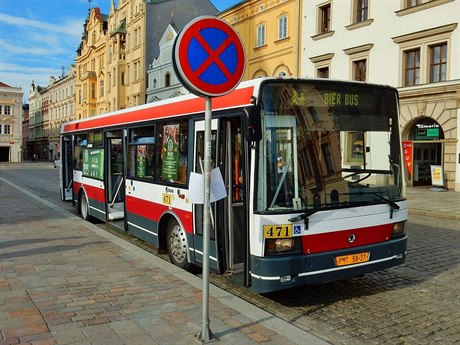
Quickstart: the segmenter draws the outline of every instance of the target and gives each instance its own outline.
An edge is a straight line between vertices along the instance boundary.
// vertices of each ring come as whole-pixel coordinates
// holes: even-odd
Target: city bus
[[[388,86],[326,79],[261,78],[244,82],[227,95],[213,98],[210,140],[212,170],[225,187],[224,197],[211,203],[209,270],[232,277],[259,294],[298,286],[354,277],[400,265],[405,261],[407,244],[406,223],[408,213],[404,182],[398,112],[398,90]],[[205,99],[192,95],[186,95],[65,123],[61,131],[61,199],[72,201],[82,218],[111,222],[122,231],[168,253],[172,263],[188,271],[203,263],[203,204],[190,202],[198,188],[190,183],[191,173],[203,175]]]

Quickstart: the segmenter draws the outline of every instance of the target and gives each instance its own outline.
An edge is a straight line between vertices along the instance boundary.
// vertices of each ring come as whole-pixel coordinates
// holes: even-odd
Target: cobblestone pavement
[[[249,295],[250,301],[299,326],[328,336],[332,344],[460,344],[460,227],[458,221],[417,216],[411,217],[409,224],[409,240],[407,260],[404,265],[387,270],[351,279],[277,292],[263,296]]]
[[[264,295],[257,295],[231,284],[224,276],[211,276],[214,283],[230,289],[232,294],[239,296],[280,318],[336,345],[378,344],[460,344],[460,223],[458,219],[460,193],[431,193],[415,188],[409,194],[408,255],[405,265],[361,277]],[[7,303],[24,304],[24,315],[18,315],[15,322],[19,320],[40,326],[32,309],[39,307],[54,336],[63,341],[70,324],[81,324],[88,331],[70,331],[70,339],[76,344],[90,344],[81,340],[81,332],[95,344],[113,341],[113,334],[122,335],[123,341],[139,344],[138,337],[145,336],[152,343],[183,344],[177,335],[181,331],[170,325],[177,318],[186,319],[189,327],[196,330],[196,323],[200,316],[196,310],[200,292],[186,293],[179,289],[169,293],[160,289],[161,301],[154,300],[147,284],[141,292],[139,286],[152,277],[165,283],[177,284],[177,276],[171,276],[144,266],[141,260],[124,253],[121,261],[117,259],[120,249],[103,240],[89,243],[92,239],[78,245],[77,237],[83,229],[60,239],[34,237],[33,223],[25,221],[31,217],[41,220],[31,208],[28,214],[18,215],[20,222],[41,249],[34,249],[30,238],[20,242],[6,242],[14,248],[21,248],[33,259],[17,267],[14,273],[11,267],[2,272],[12,281],[11,288],[19,288],[19,278],[13,275],[25,276],[31,290],[43,290],[38,294],[28,294],[35,304],[11,297]],[[262,325],[251,322],[242,309],[228,309],[227,305],[211,308],[212,330],[224,335],[224,342],[236,333],[235,344],[243,344],[242,340],[265,344],[290,343]],[[93,258],[103,250],[110,250],[115,256],[102,262],[107,272],[116,282],[116,286],[78,281],[77,274],[66,264],[67,260],[80,260],[91,281],[101,280],[78,255]],[[56,288],[47,291],[37,282],[42,279],[62,285],[49,262],[39,260],[46,257],[68,271],[65,287],[78,295],[71,300],[68,292]],[[15,327],[5,313],[5,305],[1,298],[4,287],[0,273],[0,330],[4,330],[6,326]],[[85,295],[95,288],[103,290],[93,298],[112,298],[116,300],[97,300],[85,305]],[[129,297],[136,293],[142,294],[149,302],[145,305],[137,305]],[[188,312],[176,314],[171,310],[186,299]],[[131,276],[121,274],[127,264],[140,268]],[[57,232],[56,224],[46,217],[45,221],[52,234]],[[77,251],[72,255],[59,259],[59,250]],[[154,338],[163,333],[176,335],[167,342],[168,337]],[[69,303],[77,303],[68,311],[76,315],[66,314]],[[155,321],[152,326],[146,320],[153,315]],[[53,308],[61,308],[59,315],[52,313]],[[112,305],[113,310],[105,310],[104,304]],[[52,293],[57,302],[50,302],[49,297]],[[225,316],[228,310],[233,310],[231,317]],[[189,330],[187,341],[191,339],[193,332]],[[35,343],[47,342],[36,337]],[[146,310],[159,308],[152,314]],[[30,267],[39,267],[38,274]],[[0,255],[0,267],[5,263]],[[0,235],[0,242],[6,241]]]
[[[37,195],[13,187],[0,178],[0,345],[26,344],[37,345],[65,344],[82,345],[129,345],[152,344],[178,345],[199,343],[195,338],[202,326],[202,284],[200,279],[145,251],[98,228],[89,222],[85,222],[61,208],[54,207]],[[216,338],[215,344],[230,345],[242,344],[303,345],[305,340],[308,344],[325,345],[325,341],[217,288],[210,286],[209,313],[211,321],[210,328]]]

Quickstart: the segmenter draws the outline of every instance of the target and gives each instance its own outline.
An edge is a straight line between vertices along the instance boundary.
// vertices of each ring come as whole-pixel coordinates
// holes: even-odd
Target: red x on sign
[[[234,89],[241,81],[244,71],[244,50],[238,35],[229,24],[219,19],[205,16],[197,18],[189,23],[178,35],[174,44],[173,53],[173,60],[176,73],[185,87],[195,94],[214,97],[223,95]]]

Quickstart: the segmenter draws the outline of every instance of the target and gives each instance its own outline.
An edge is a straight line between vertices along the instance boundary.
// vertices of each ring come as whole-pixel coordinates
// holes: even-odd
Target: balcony
[[[92,79],[96,79],[96,72],[94,71],[86,71],[88,72],[83,72],[80,77],[80,80]]]

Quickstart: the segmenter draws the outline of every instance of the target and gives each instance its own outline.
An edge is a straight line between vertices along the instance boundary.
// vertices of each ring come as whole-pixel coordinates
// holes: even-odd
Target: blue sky
[[[67,75],[69,65],[74,62],[76,55],[76,50],[80,44],[84,21],[88,13],[88,0],[0,0],[0,81],[14,87],[21,86],[24,94],[24,101],[27,102],[30,86],[33,79],[37,85],[48,86],[50,76],[60,77],[63,67]],[[242,0],[210,0],[220,12]],[[108,13],[111,0],[91,0],[91,7],[99,7],[103,13]]]

